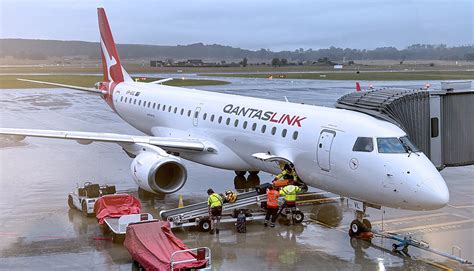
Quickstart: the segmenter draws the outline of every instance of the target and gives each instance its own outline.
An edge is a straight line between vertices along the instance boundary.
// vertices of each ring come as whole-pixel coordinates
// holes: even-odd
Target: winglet
[[[120,60],[108,21],[104,8],[98,8],[98,19],[100,34],[101,53],[103,66],[103,73],[105,82],[114,82],[133,81],[131,78],[123,68],[121,64]]]

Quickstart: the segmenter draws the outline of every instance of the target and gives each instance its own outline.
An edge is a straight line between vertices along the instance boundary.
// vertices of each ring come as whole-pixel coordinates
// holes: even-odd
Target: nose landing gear
[[[356,219],[353,220],[350,225],[349,234],[350,237],[356,237],[361,235],[362,234],[371,232],[372,228],[370,221],[368,219],[362,218],[360,218],[364,216],[364,212],[356,211]],[[358,213],[362,213],[363,214],[358,214]]]
[[[365,239],[369,239],[369,240],[373,237],[372,228],[371,222],[367,219],[365,217],[366,204],[362,203],[363,208],[356,208],[355,213],[355,219],[351,222],[349,230],[349,236],[351,237],[355,237]]]

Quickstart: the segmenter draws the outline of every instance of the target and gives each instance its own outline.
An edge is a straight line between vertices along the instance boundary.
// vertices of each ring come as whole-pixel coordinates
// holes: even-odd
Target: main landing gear
[[[234,187],[237,191],[241,192],[248,191],[248,190],[260,185],[260,179],[258,175],[259,171],[249,171],[248,177],[244,176],[248,173],[245,171],[235,171],[236,177],[235,175],[234,182]]]

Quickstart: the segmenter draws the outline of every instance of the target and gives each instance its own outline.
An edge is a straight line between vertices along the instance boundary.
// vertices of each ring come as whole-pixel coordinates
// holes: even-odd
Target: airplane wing
[[[62,84],[50,82],[40,81],[27,79],[17,78],[17,80],[27,82],[36,83],[54,86],[72,89],[89,92],[98,94],[102,94],[102,91],[94,88],[90,88],[77,86]]]
[[[89,144],[93,142],[107,142],[121,144],[132,144],[137,143],[148,144],[162,148],[166,150],[197,152],[216,152],[216,149],[210,146],[203,141],[198,139],[193,139],[171,138],[147,136],[128,135],[111,133],[82,132],[76,131],[44,130],[30,129],[0,128],[0,135],[5,136],[11,136],[16,140],[22,140],[26,137],[37,137],[63,139],[74,140],[81,144]]]

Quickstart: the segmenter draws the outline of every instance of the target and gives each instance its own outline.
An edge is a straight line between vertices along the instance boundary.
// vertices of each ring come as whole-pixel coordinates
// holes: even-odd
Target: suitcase
[[[246,216],[244,212],[240,212],[237,217],[237,221],[236,225],[237,229],[237,232],[242,233],[246,233]]]

